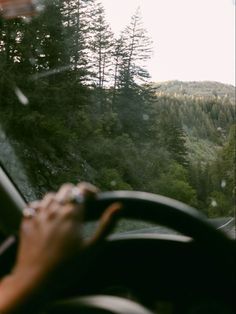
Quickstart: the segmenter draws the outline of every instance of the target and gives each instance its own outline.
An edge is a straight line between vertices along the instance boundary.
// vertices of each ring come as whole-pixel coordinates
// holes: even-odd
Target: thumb
[[[113,203],[107,208],[101,217],[99,224],[94,234],[91,238],[86,241],[85,245],[86,247],[97,243],[101,241],[111,233],[115,226],[120,212],[122,209],[122,204],[120,203]]]

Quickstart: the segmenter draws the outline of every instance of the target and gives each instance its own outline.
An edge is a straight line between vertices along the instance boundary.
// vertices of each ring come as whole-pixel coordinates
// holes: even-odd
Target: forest
[[[213,90],[203,95],[195,95],[180,83],[180,87],[172,93],[160,83],[153,83],[146,67],[147,61],[152,57],[152,42],[142,22],[141,11],[137,9],[130,21],[118,37],[114,35],[107,21],[103,6],[96,0],[53,0],[47,2],[43,11],[32,19],[20,18],[12,20],[0,20],[0,123],[23,165],[35,193],[39,197],[49,190],[55,190],[62,182],[90,181],[103,190],[140,190],[164,195],[187,203],[197,208],[210,217],[232,216],[234,211],[235,197],[235,122],[234,99],[226,93],[222,95]]]

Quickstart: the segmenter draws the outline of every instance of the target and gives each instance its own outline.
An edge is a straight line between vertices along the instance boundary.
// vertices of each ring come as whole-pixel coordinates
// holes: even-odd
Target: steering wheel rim
[[[201,212],[186,204],[167,197],[146,192],[128,191],[115,191],[111,192],[102,192],[98,194],[95,202],[88,202],[85,217],[86,221],[92,221],[99,218],[107,206],[115,202],[120,202],[124,206],[120,214],[120,218],[128,218],[148,221],[157,223],[175,230],[200,242],[212,248],[220,249],[221,248],[227,250],[231,244],[231,240],[221,231],[216,229],[206,218]]]
[[[64,313],[68,314],[82,313],[83,309],[87,309],[93,311],[90,313],[97,313],[97,311],[108,314],[155,314],[149,310],[136,302],[123,298],[114,296],[100,295],[94,295],[92,296],[88,296],[66,300],[60,301],[50,306],[49,310],[49,314]]]
[[[232,241],[224,234],[207,221],[206,217],[202,213],[187,205],[169,198],[144,192],[124,191],[116,191],[112,192],[104,192],[98,194],[96,201],[88,202],[86,209],[85,216],[86,221],[90,221],[97,220],[101,215],[107,206],[115,202],[121,202],[123,205],[123,209],[121,212],[120,218],[134,218],[140,220],[153,221],[171,228],[193,238],[199,245],[195,246],[202,248],[205,256],[206,257],[208,253],[212,257],[211,261],[214,261],[215,257],[219,256],[223,254],[226,259],[232,254]],[[109,245],[120,249],[120,253],[122,253],[122,244],[127,245],[127,241],[112,238],[112,242],[108,240]],[[224,276],[223,272],[229,274],[233,268],[233,260],[231,255],[231,259],[227,260],[226,271],[223,266],[222,275]],[[97,265],[99,265],[99,255],[97,260],[96,256],[96,265],[94,268],[95,274],[97,271]],[[87,282],[87,277],[85,272],[84,282]],[[86,294],[86,286],[84,291],[82,291],[82,295]],[[91,253],[87,258],[87,259],[91,258]],[[229,296],[230,303],[232,298]],[[70,305],[70,299],[67,304]],[[103,254],[104,250],[100,252]],[[81,291],[78,292],[80,296]],[[130,240],[129,236],[126,237]]]
[[[210,224],[206,219],[204,215],[195,209],[187,205],[169,198],[144,192],[124,191],[116,191],[114,192],[109,192],[99,193],[95,202],[88,202],[85,215],[85,219],[89,221],[98,219],[108,205],[114,202],[119,202],[123,203],[124,207],[121,213],[120,217],[133,218],[144,220],[153,221],[176,230],[190,237],[199,242],[208,248],[215,248],[214,253],[217,249],[220,256],[229,252],[228,256],[232,259],[232,249],[234,246],[234,241],[230,240],[227,236]],[[12,192],[13,188],[9,189],[4,185],[5,179],[0,186],[0,195],[7,199],[10,208],[17,213],[16,218],[17,218],[13,230],[17,233],[18,226],[20,222],[22,214],[20,210],[23,206],[22,203],[12,197]],[[233,270],[234,268],[231,262],[227,264]]]

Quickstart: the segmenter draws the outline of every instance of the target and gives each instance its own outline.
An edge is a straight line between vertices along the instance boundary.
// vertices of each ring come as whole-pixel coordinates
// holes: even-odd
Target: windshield
[[[150,192],[170,197],[186,203],[205,213],[209,218],[234,217],[235,189],[235,128],[234,115],[235,93],[235,67],[234,18],[235,2],[231,0],[204,0],[199,1],[175,0],[103,0],[19,1],[0,1],[1,10],[0,31],[0,159],[29,202],[40,197],[48,190],[55,190],[64,182],[90,181],[102,190],[133,190]]]

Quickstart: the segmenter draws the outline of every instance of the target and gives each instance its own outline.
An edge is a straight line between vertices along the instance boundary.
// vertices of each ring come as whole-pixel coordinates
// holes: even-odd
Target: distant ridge
[[[171,81],[152,83],[152,86],[158,91],[156,92],[161,92],[165,94],[174,95],[186,95],[198,97],[227,97],[232,101],[230,102],[235,102],[235,94],[236,90],[233,85],[224,84],[219,82],[209,81],[200,81],[186,82],[175,80]]]

